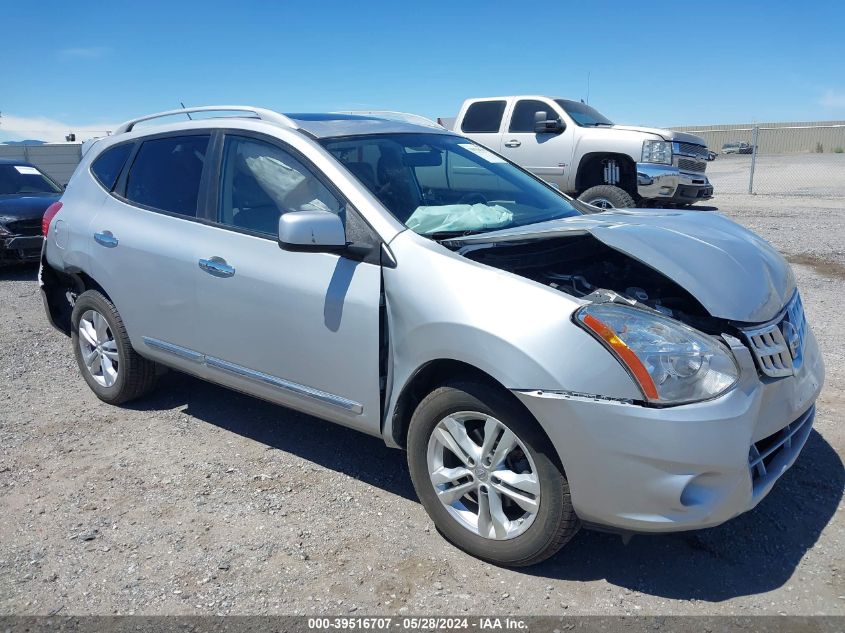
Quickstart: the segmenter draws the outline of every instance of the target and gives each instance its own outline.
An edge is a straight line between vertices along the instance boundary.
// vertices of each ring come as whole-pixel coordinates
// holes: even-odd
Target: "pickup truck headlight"
[[[11,235],[11,233],[1,222],[0,225],[0,237]]]
[[[651,163],[672,164],[672,143],[668,141],[647,140],[643,142],[642,158],[642,162]]]
[[[609,303],[587,305],[575,313],[575,320],[610,350],[629,372],[649,402],[665,405],[674,405],[710,399],[723,393],[737,382],[739,373],[731,352],[715,338],[662,315],[630,306]]]

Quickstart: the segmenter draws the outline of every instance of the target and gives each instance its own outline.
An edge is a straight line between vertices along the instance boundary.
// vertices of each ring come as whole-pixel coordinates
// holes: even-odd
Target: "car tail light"
[[[49,227],[52,220],[60,210],[63,207],[62,202],[58,201],[51,204],[46,210],[43,216],[42,223],[42,234],[45,238],[48,233]]]

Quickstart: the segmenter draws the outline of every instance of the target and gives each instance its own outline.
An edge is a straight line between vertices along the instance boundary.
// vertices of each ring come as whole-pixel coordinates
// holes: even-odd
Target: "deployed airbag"
[[[504,227],[512,221],[513,213],[504,207],[497,205],[488,205],[481,203],[475,204],[461,204],[434,206],[420,206],[411,215],[406,222],[406,226],[418,233],[427,234],[436,232],[487,229],[491,229]]]

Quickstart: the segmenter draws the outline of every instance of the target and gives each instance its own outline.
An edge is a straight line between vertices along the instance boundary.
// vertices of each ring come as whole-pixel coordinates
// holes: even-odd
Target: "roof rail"
[[[287,116],[267,109],[248,106],[231,105],[233,106],[203,106],[177,109],[148,115],[127,121],[118,126],[114,132],[115,135],[131,131],[138,123],[158,118],[183,114],[187,115],[191,113],[202,112],[244,112],[252,114],[254,118],[278,124],[288,128],[298,129],[297,125]]]
[[[337,114],[369,115],[381,118],[396,120],[414,124],[423,125],[430,127],[436,127],[440,128],[444,127],[435,121],[420,115],[395,111],[386,111],[370,110],[368,111],[343,111],[333,112]]]

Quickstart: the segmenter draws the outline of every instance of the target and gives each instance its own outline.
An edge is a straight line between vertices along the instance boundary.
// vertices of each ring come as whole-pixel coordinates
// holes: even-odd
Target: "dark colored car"
[[[41,226],[42,218],[47,207],[58,200],[62,193],[62,187],[32,164],[22,161],[10,159],[0,159],[0,266],[8,264],[39,260],[43,240]]]

